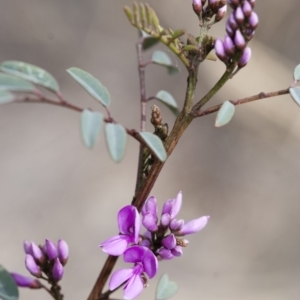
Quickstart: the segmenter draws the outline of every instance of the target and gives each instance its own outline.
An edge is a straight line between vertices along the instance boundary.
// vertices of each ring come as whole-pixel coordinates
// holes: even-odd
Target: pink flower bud
[[[257,28],[255,27],[257,27],[259,22],[258,15],[254,12],[252,12],[249,18],[249,23],[251,27],[253,30]]]
[[[174,235],[175,234],[171,234],[167,235],[167,236],[163,238],[162,243],[163,246],[168,249],[173,249],[176,245],[176,239]]]
[[[227,58],[224,47],[223,42],[221,39],[217,39],[215,42],[214,46],[215,50],[215,52],[217,56],[220,60],[225,61]]]
[[[162,248],[158,250],[158,252],[159,256],[163,259],[170,259],[174,258],[174,256],[171,252],[171,250],[164,248]]]
[[[55,280],[58,281],[62,279],[64,272],[64,268],[62,264],[61,263],[58,258],[56,258],[52,271],[52,275]]]
[[[241,68],[245,66],[250,60],[251,56],[251,49],[252,48],[248,47],[246,48],[245,48],[241,57],[238,63],[238,67]]]
[[[48,239],[46,239],[45,242],[45,248],[46,254],[50,261],[52,261],[57,258],[58,254],[57,248],[56,247],[53,242]]]
[[[182,236],[195,233],[201,230],[206,226],[208,221],[210,217],[208,216],[204,216],[197,219],[195,219],[185,224],[180,231],[176,233],[176,235],[181,236]]]
[[[242,24],[244,22],[245,18],[244,14],[241,7],[238,7],[235,12],[235,19],[238,24]]]
[[[31,244],[29,241],[24,240],[23,245],[25,253],[25,254],[29,254],[32,255]]]
[[[31,252],[33,257],[38,264],[42,265],[45,261],[45,257],[41,249],[33,242],[31,242]]]
[[[142,222],[144,226],[148,231],[152,232],[156,232],[158,228],[157,223],[156,225],[156,220],[152,213],[150,212],[146,214],[145,214],[142,220]]]
[[[246,0],[243,4],[242,9],[243,12],[246,17],[249,17],[250,16],[252,11],[252,7],[250,3],[247,1]]]
[[[22,275],[17,273],[10,273],[14,280],[17,285],[17,286],[22,287],[27,287],[33,289],[37,289],[41,288],[41,283],[36,279],[35,279],[28,277]]]
[[[197,15],[199,16],[202,11],[202,1],[200,0],[193,0],[192,7],[193,5],[193,9],[196,14]]]
[[[182,256],[183,252],[182,247],[177,245],[176,247],[171,250],[171,252],[174,256],[178,257]]]
[[[59,238],[57,246],[58,252],[58,257],[63,266],[67,263],[68,258],[69,254],[69,249],[68,245],[64,240],[60,239]]]
[[[28,254],[27,254],[25,258],[25,265],[27,269],[30,273],[36,277],[41,277],[41,273],[42,275],[40,268],[36,263],[34,257]]]
[[[222,20],[226,14],[227,10],[227,5],[222,6],[224,7],[219,8],[215,17],[215,22],[218,22]]]
[[[237,30],[238,28],[238,24],[236,22],[234,15],[234,13],[231,13],[229,17],[227,22],[231,28],[233,30]]]
[[[239,31],[241,30],[237,30],[235,34],[234,41],[234,43],[237,49],[242,50],[246,47],[246,42],[241,32]]]

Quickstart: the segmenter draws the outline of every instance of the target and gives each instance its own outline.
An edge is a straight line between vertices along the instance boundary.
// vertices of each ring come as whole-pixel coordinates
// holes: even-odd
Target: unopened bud
[[[162,248],[158,250],[158,252],[159,256],[163,259],[171,259],[175,256],[171,253],[171,250],[164,248]]]
[[[36,264],[35,260],[32,255],[27,254],[25,258],[25,265],[28,271],[33,275],[37,277],[41,277],[41,272],[40,267]]]
[[[58,254],[57,248],[56,247],[53,242],[48,239],[46,239],[45,242],[45,246],[46,254],[50,261],[52,261],[57,258]]]
[[[233,56],[235,52],[235,46],[231,38],[227,35],[226,35],[224,39],[224,42],[223,42],[225,53],[230,56]]]
[[[231,13],[227,21],[227,24],[232,28],[230,29],[237,30],[238,28],[238,24],[236,22],[234,15],[234,13]]]
[[[23,245],[25,253],[28,254],[32,255],[31,244],[29,241],[25,240],[24,239]]]
[[[32,255],[36,262],[41,265],[42,264],[45,262],[45,257],[42,250],[41,250],[39,246],[38,246],[33,242],[31,242],[31,249]]]
[[[246,42],[240,30],[237,30],[235,34],[234,41],[234,43],[237,49],[242,50],[246,47]]]
[[[251,27],[253,30],[257,27],[259,22],[258,15],[254,12],[252,12],[249,18],[249,23]]]
[[[202,1],[200,0],[193,0],[192,7],[193,5],[193,9],[196,14],[197,15],[199,16],[202,11]]]
[[[171,250],[171,252],[174,256],[178,257],[182,256],[183,252],[183,251],[182,247],[177,245],[174,249]]]
[[[167,227],[170,223],[171,219],[171,217],[167,212],[166,214],[162,214],[161,219],[161,224],[163,227]]]
[[[36,279],[35,279],[28,277],[22,275],[17,273],[10,273],[12,277],[17,285],[17,286],[22,287],[27,287],[33,289],[37,289],[41,288],[41,283]]]
[[[176,245],[176,239],[174,235],[175,234],[170,234],[163,238],[163,239],[161,243],[162,245],[163,246],[168,249],[173,249]]]
[[[233,37],[235,32],[227,22],[226,27],[226,33],[231,37]]]
[[[221,39],[217,39],[215,42],[214,46],[215,50],[215,52],[217,56],[220,60],[225,61],[227,58],[224,47],[223,42]]]
[[[58,281],[62,279],[64,272],[64,268],[59,259],[57,258],[56,258],[52,271],[52,275],[55,280]]]
[[[226,14],[227,10],[227,5],[222,6],[224,7],[219,8],[215,17],[215,22],[218,22],[222,20]]]
[[[248,47],[246,48],[245,48],[241,57],[238,63],[238,67],[241,68],[245,66],[250,60],[251,56],[251,49],[252,48]]]
[[[171,231],[176,231],[181,229],[184,224],[184,220],[183,219],[179,220],[173,219],[170,223],[170,225],[169,226]]]
[[[58,255],[59,259],[63,266],[67,263],[68,258],[69,254],[69,249],[68,245],[64,240],[60,239],[58,241],[57,247],[58,251]]]
[[[237,7],[236,11],[235,12],[235,19],[238,24],[242,24],[244,22],[245,18],[244,14],[241,7]]]
[[[144,226],[148,231],[152,232],[156,232],[158,228],[157,223],[156,225],[156,220],[154,216],[151,212],[149,212],[143,216],[142,222]]]
[[[246,17],[249,17],[250,16],[252,11],[252,7],[250,3],[247,1],[246,0],[243,4],[242,9],[243,12]]]

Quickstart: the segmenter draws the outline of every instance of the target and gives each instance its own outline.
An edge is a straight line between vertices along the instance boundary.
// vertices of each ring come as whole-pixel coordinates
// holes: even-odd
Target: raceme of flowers
[[[163,206],[161,215],[159,221],[157,202],[156,198],[152,196],[145,203],[141,211],[141,217],[135,207],[131,205],[125,206],[119,211],[117,219],[118,219],[119,235],[113,236],[99,245],[105,253],[115,256],[123,255],[124,262],[133,264],[132,268],[118,270],[110,277],[109,287],[111,291],[124,284],[124,299],[133,299],[139,295],[147,285],[147,277],[151,280],[157,273],[159,260],[167,260],[181,256],[183,252],[183,248],[187,246],[188,241],[182,237],[199,231],[205,227],[209,219],[209,216],[204,216],[185,223],[184,220],[176,218],[181,208],[182,200],[182,194],[180,191],[176,198],[167,200]],[[141,223],[146,229],[145,233],[141,233]]]
[[[67,244],[64,240],[60,239],[56,245],[50,240],[46,238],[44,246],[39,246],[32,242],[24,241],[23,245],[26,256],[25,259],[25,265],[28,271],[36,278],[32,278],[16,273],[11,273],[12,276],[16,283],[20,287],[26,287],[36,289],[43,287],[40,282],[37,278],[47,279],[51,284],[55,284],[62,279],[64,272],[64,267],[67,262],[69,254],[69,249]]]

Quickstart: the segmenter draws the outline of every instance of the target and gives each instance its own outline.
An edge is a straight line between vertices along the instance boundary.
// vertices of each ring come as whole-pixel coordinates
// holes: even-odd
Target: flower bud
[[[57,258],[58,254],[57,248],[56,247],[53,242],[48,239],[46,239],[45,242],[45,248],[46,254],[50,261],[51,261]]]
[[[249,18],[249,23],[251,27],[253,30],[257,28],[255,27],[257,27],[259,22],[258,15],[254,12],[252,12]]]
[[[230,26],[232,30],[237,30],[238,28],[238,24],[236,22],[234,15],[234,13],[231,13],[227,21],[228,25]]]
[[[183,219],[179,220],[173,219],[170,223],[170,225],[169,226],[171,231],[176,231],[181,229],[184,224],[184,220]]]
[[[242,10],[244,14],[244,16],[248,17],[250,16],[252,11],[252,7],[250,3],[247,1],[245,1],[242,6]]]
[[[30,278],[17,273],[10,273],[12,277],[17,285],[17,286],[22,287],[27,287],[33,289],[37,289],[41,288],[41,283],[36,279]]]
[[[152,197],[149,197],[143,206],[142,211],[141,209],[141,213],[143,216],[150,212],[156,220],[156,223],[158,219],[157,214],[158,213],[157,202],[156,198],[154,196],[150,196]]]
[[[227,5],[222,6],[224,7],[219,8],[215,17],[215,22],[218,22],[222,20],[226,14],[227,10]]]
[[[155,218],[151,212],[150,212],[145,215],[144,216],[142,220],[142,222],[144,226],[148,231],[152,232],[156,232],[158,228],[158,226],[157,226]]]
[[[164,248],[162,248],[158,250],[158,252],[159,256],[163,259],[171,259],[175,256],[171,253],[171,250]]]
[[[235,32],[227,22],[226,27],[226,33],[231,37],[233,37]]]
[[[181,208],[182,200],[182,194],[180,191],[175,199],[170,199],[165,202],[162,209],[162,214],[168,213],[172,220],[178,214]]]
[[[41,249],[33,242],[31,242],[31,249],[32,255],[35,260],[38,264],[43,264],[45,261],[45,257]]]
[[[162,226],[164,227],[168,227],[170,223],[171,219],[170,215],[167,213],[165,215],[164,213],[161,217],[161,221],[160,221]]]
[[[171,250],[171,252],[174,256],[178,257],[182,255],[183,253],[182,247],[178,245],[176,247]]]
[[[224,44],[224,49],[227,55],[232,56],[234,55],[235,51],[235,47],[233,42],[231,38],[227,35],[226,35],[224,39],[223,46]]]
[[[215,52],[217,56],[220,60],[225,61],[227,58],[224,47],[223,42],[221,39],[217,39],[215,42],[214,46],[215,50]]]
[[[192,220],[185,224],[179,232],[176,232],[176,236],[182,236],[195,233],[201,230],[206,226],[208,221],[210,217],[208,216],[204,216],[197,219]]]
[[[246,47],[246,42],[241,32],[239,31],[241,30],[237,30],[235,34],[234,41],[234,43],[237,49],[242,50]]]
[[[219,7],[219,0],[208,0],[208,4],[212,11],[217,12],[217,11]]]
[[[202,11],[202,1],[200,0],[193,0],[192,7],[193,5],[193,9],[196,14],[197,15],[199,16]]]
[[[68,245],[64,240],[60,239],[58,241],[57,247],[58,253],[58,257],[63,266],[67,263],[68,258],[69,254],[69,249]]]
[[[174,235],[175,234],[171,234],[167,235],[167,236],[163,238],[162,242],[162,246],[163,246],[168,249],[171,249],[175,248],[176,244],[176,239]]]
[[[238,67],[241,68],[245,66],[249,61],[251,57],[251,49],[252,48],[248,47],[246,48],[245,48],[241,57],[238,63]]]
[[[237,9],[235,11],[235,19],[238,24],[242,24],[244,22],[245,18],[244,14],[241,7],[237,7]]]
[[[25,240],[24,239],[23,245],[25,253],[25,254],[29,254],[32,255],[31,244],[29,241]]]
[[[58,258],[56,258],[54,265],[52,269],[52,275],[55,280],[58,281],[62,279],[64,272],[64,268],[63,266]]]
[[[37,277],[41,277],[41,273],[42,275],[40,268],[36,263],[34,257],[29,254],[27,254],[25,258],[25,265],[28,271],[33,275]]]

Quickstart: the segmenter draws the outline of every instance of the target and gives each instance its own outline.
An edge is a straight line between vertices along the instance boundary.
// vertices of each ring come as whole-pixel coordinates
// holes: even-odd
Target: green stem
[[[192,109],[193,112],[198,111],[215,95],[223,86],[230,78],[235,67],[236,66],[232,66],[227,69],[226,70],[223,75],[210,91],[197,103],[196,103]]]

